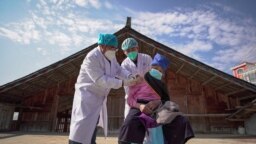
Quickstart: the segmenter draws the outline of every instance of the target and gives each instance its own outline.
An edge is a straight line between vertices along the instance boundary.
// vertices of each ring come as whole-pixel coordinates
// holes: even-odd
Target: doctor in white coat
[[[151,64],[152,60],[151,56],[142,53],[138,53],[138,42],[133,38],[128,38],[124,40],[122,44],[122,49],[124,53],[127,57],[122,63],[121,66],[132,74],[132,75],[136,76],[144,77],[144,74],[150,70],[151,68]],[[127,99],[129,90],[127,86],[125,86],[125,108],[124,117],[126,117],[128,113],[130,108],[127,102]]]
[[[72,110],[70,129],[69,140],[69,144],[91,144],[91,140],[98,121],[100,115],[100,119],[99,123],[104,129],[105,137],[107,134],[107,106],[106,108],[107,96],[111,88],[116,89],[125,86],[133,85],[136,83],[136,79],[130,78],[131,74],[120,66],[117,61],[115,55],[117,49],[118,43],[116,36],[111,34],[100,34],[99,37],[98,44],[99,46],[90,51],[86,56],[82,64],[77,81],[75,85],[75,91]]]

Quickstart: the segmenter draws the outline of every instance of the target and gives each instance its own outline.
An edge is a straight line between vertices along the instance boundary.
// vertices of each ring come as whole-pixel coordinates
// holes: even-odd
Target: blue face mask
[[[161,72],[157,70],[152,68],[149,72],[151,76],[159,80],[163,79],[162,78],[162,73]]]

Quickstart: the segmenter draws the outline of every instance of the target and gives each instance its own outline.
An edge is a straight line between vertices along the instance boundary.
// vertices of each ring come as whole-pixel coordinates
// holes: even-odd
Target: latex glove
[[[137,79],[135,78],[139,75],[135,75],[131,74],[128,76],[128,79]]]
[[[144,80],[144,78],[139,75],[136,75],[136,79],[135,79],[137,84],[143,82]]]
[[[130,78],[131,79],[127,79],[123,80],[123,86],[131,86],[136,84],[136,79]]]

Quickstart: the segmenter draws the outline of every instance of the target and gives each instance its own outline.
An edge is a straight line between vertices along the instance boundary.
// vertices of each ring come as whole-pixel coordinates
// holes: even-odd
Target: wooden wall
[[[109,126],[109,130],[113,132],[117,132],[118,130],[122,124],[124,120],[124,113],[125,99],[125,95],[124,90],[125,89],[121,88],[117,90],[111,90],[111,91],[108,97],[107,108],[108,106],[108,115],[109,123],[108,121]]]
[[[200,83],[194,80],[189,79],[173,72],[168,70],[168,74],[166,78],[168,85],[168,90],[170,94],[170,99],[175,102],[179,104],[181,112],[187,114],[190,121],[195,132],[206,133],[233,133],[236,129],[237,123],[228,121],[225,118],[222,114],[228,113],[227,108],[228,110],[228,100],[227,96],[221,94],[210,87],[201,85]]]
[[[12,126],[13,121],[12,121],[15,108],[15,106],[13,105],[2,103],[0,103],[0,131],[5,131],[12,130],[13,124]]]
[[[170,99],[180,105],[180,109],[183,113],[193,115],[188,117],[195,132],[200,132],[207,133],[211,132],[216,133],[231,133],[236,129],[236,124],[225,120],[225,117],[207,116],[207,114],[221,114],[226,113],[226,109],[228,109],[228,101],[227,97],[215,91],[211,87],[203,86],[201,84],[194,80],[189,79],[173,72],[169,70],[166,78],[168,85],[168,90],[170,94]],[[23,101],[21,105],[26,107],[20,110],[19,130],[23,131],[46,131],[69,132],[70,119],[74,92],[74,88],[75,78],[74,80],[61,83],[60,84],[37,93],[34,95],[29,97]],[[117,132],[124,119],[123,115],[124,113],[124,91],[122,87],[121,89],[111,91],[108,97],[108,102],[109,128],[110,132]],[[8,110],[9,119],[13,117],[14,107],[2,107],[1,110],[6,109]],[[11,120],[6,120],[7,117],[1,117],[1,127],[3,130],[3,125],[8,125],[7,122]]]
[[[46,90],[29,97],[23,101],[21,105],[24,106],[21,113],[20,122],[20,130],[23,131],[50,131],[51,129],[53,117],[54,101],[56,99],[57,95],[56,96],[57,89],[55,86],[54,88],[50,88]]]
[[[234,103],[235,101],[230,100],[225,96],[206,85],[202,85],[195,80],[190,79],[177,74],[169,69],[166,79],[171,100],[179,104],[181,111],[186,114],[190,114],[188,117],[195,132],[211,133],[231,133],[235,130],[237,123],[227,121],[224,116],[210,116],[207,114],[222,114],[227,113],[226,109],[229,109],[228,103]],[[20,113],[19,122],[19,130],[24,131],[46,131],[69,132],[70,119],[74,92],[74,85],[77,77],[74,77],[69,80],[58,84],[54,87],[50,87],[44,90],[39,91],[28,97],[19,105],[23,106],[17,108]],[[123,115],[124,113],[124,91],[122,87],[121,89],[111,91],[108,97],[108,102],[109,128],[110,132],[117,132],[124,119]],[[15,108],[0,105],[0,110],[5,112],[0,112],[0,129],[5,129],[9,124]],[[1,113],[5,113],[6,116],[2,117]]]
[[[19,129],[22,131],[41,131],[39,132],[48,131],[53,131],[64,132],[68,131],[67,126],[67,124],[69,128],[70,118],[70,111],[68,115],[66,112],[71,110],[72,107],[74,87],[75,79],[74,81],[74,78],[67,81],[60,83],[53,87],[50,87],[42,91],[40,91],[31,96],[27,98],[21,103],[22,107],[21,112]],[[62,125],[65,124],[65,126]]]

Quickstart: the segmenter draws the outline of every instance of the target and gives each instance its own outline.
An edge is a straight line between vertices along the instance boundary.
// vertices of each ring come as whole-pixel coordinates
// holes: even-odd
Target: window
[[[13,117],[13,121],[17,121],[18,120],[19,112],[14,112]]]
[[[237,72],[239,74],[243,73],[243,69],[238,69]]]

